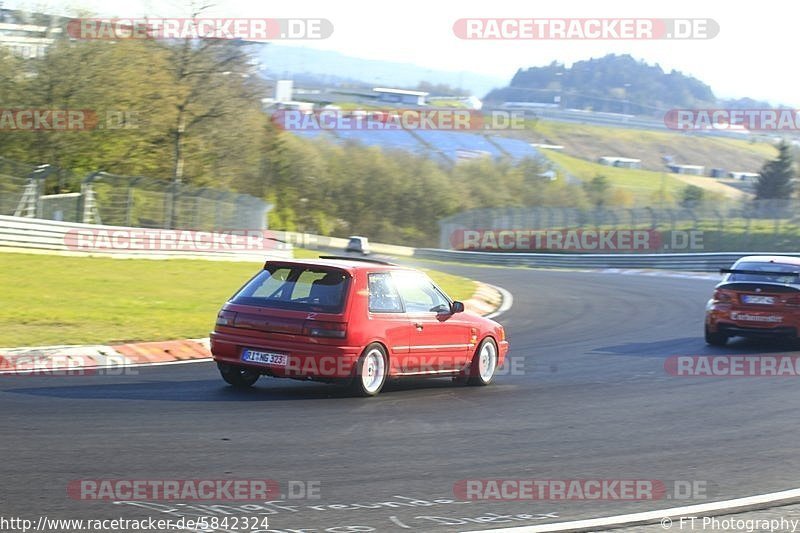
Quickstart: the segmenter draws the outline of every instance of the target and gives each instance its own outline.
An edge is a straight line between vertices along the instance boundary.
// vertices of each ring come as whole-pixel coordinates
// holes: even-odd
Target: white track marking
[[[800,489],[789,490],[710,503],[679,507],[592,519],[580,520],[531,526],[525,526],[484,530],[472,530],[472,533],[479,531],[483,533],[533,533],[593,531],[638,525],[651,524],[657,524],[667,519],[672,526],[672,520],[692,516],[728,514],[771,507],[791,503],[800,499]],[[671,528],[664,527],[665,532]]]
[[[513,297],[511,293],[502,287],[491,285],[492,287],[500,292],[502,296],[502,302],[500,308],[484,317],[488,318],[493,319],[508,311],[512,307],[513,303]]]

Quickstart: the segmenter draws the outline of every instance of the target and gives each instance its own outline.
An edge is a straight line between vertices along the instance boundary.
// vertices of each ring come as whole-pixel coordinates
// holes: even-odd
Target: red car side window
[[[401,313],[404,311],[402,303],[390,273],[386,272],[381,272],[377,273],[368,273],[369,299],[369,311],[379,313]]]

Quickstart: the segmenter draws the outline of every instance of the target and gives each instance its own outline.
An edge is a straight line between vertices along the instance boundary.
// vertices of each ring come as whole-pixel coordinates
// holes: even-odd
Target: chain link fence
[[[0,215],[4,215],[131,227],[210,230],[267,229],[267,214],[273,206],[252,196],[210,188],[204,188],[145,177],[120,176],[99,171],[82,177],[49,165],[35,166],[0,158]]]
[[[497,251],[504,252],[558,251],[587,252],[713,252],[766,251],[800,253],[800,202],[793,200],[744,200],[739,202],[701,202],[690,207],[660,208],[655,207],[587,209],[560,207],[500,208],[470,210],[441,220],[439,246],[444,249]],[[618,239],[637,232],[650,240],[648,246],[614,246]],[[609,238],[603,247],[603,237]]]

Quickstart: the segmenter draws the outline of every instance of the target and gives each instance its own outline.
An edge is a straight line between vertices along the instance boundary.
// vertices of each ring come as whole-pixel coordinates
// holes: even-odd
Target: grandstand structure
[[[549,167],[548,160],[531,144],[519,139],[501,136],[488,130],[469,130],[410,128],[387,122],[393,112],[385,107],[407,110],[436,113],[436,107],[425,106],[429,92],[381,87],[374,87],[371,93],[360,91],[344,93],[340,91],[335,96],[328,88],[319,88],[314,90],[302,89],[303,98],[308,106],[338,113],[341,109],[338,104],[362,102],[366,98],[370,99],[369,108],[343,112],[339,118],[353,127],[315,127],[316,120],[310,120],[302,126],[293,126],[286,129],[301,137],[312,139],[323,139],[336,143],[354,142],[367,146],[374,146],[389,150],[400,150],[426,156],[441,163],[450,164],[482,158],[521,160],[526,158],[538,160]],[[290,100],[294,91],[293,82],[279,79],[276,83],[275,98],[263,100],[267,107],[276,102],[280,102],[279,91],[283,94],[283,100]],[[481,102],[473,97],[469,99],[470,118],[481,106]],[[374,121],[375,128],[366,126],[359,120],[366,119]],[[440,99],[461,101],[464,97],[436,97]],[[305,115],[313,114],[312,109],[298,110]],[[281,124],[281,116],[279,111],[272,116]],[[371,109],[382,103],[385,108],[381,110]]]
[[[385,149],[401,150],[428,156],[442,163],[452,164],[462,161],[485,157],[495,159],[508,158],[512,160],[521,160],[527,158],[546,161],[540,152],[530,144],[521,140],[507,137],[470,132],[432,130],[388,129],[379,131],[369,130],[340,130],[307,129],[292,131],[302,138],[325,139],[335,143],[356,142],[368,146],[375,146]]]

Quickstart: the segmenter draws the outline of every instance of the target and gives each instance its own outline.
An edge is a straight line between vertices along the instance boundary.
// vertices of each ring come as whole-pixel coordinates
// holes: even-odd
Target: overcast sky
[[[285,44],[333,50],[357,57],[414,63],[427,68],[484,73],[509,79],[518,68],[545,65],[554,60],[566,63],[612,53],[629,53],[638,59],[660,64],[665,70],[676,69],[693,76],[710,85],[719,97],[750,97],[800,107],[800,78],[797,65],[797,22],[793,3],[770,0],[744,3],[712,0],[671,0],[663,2],[616,0],[562,0],[550,3],[528,0],[460,0],[451,2],[440,0],[376,0],[368,1],[304,0],[276,1],[217,0],[208,16],[233,17],[302,17],[327,18],[333,23],[334,33],[329,39],[318,41],[280,41]],[[459,39],[452,33],[455,19],[472,17],[579,18],[639,17],[644,18],[712,18],[720,25],[720,33],[714,39],[679,41],[467,41]],[[72,14],[76,8],[87,9],[100,16],[187,16],[189,2],[136,0],[37,0],[5,0],[4,7]]]

